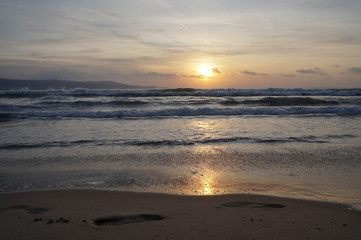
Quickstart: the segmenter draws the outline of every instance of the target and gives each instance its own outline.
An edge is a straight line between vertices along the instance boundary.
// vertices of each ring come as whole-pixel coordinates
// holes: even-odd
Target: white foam
[[[124,118],[128,117],[132,118],[147,117],[160,117],[193,116],[214,116],[257,115],[292,115],[325,114],[348,115],[361,115],[361,106],[354,106],[350,107],[271,107],[273,108],[263,107],[252,108],[248,107],[242,108],[202,108],[194,109],[185,107],[181,108],[174,108],[158,110],[130,110],[108,111],[96,111],[92,112],[72,111],[65,111],[61,112],[51,111],[38,111],[34,110],[17,113],[13,113],[13,115],[21,117],[37,117],[54,118],[58,117],[73,118]]]

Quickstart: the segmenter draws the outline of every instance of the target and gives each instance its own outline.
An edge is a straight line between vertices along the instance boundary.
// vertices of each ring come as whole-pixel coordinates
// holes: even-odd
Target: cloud
[[[248,75],[256,76],[258,74],[255,72],[248,71],[244,71],[241,73]]]
[[[52,67],[50,68],[42,69],[36,74],[36,78],[39,79],[51,79],[72,80],[76,80],[83,79],[85,73],[82,73],[78,71],[75,71],[71,69],[64,67]]]
[[[212,67],[212,73],[222,74],[221,73],[221,72],[218,68],[214,67],[213,69]]]
[[[284,73],[280,74],[279,76],[283,77],[292,78],[296,76],[293,74],[282,74]]]
[[[115,20],[122,22],[124,22],[128,23],[128,20],[118,16],[118,15],[114,13],[110,13],[94,9],[86,8],[78,8],[81,10],[89,12],[98,14],[112,19]]]
[[[171,9],[173,9],[172,5],[171,5],[167,2],[163,0],[154,0],[155,2],[156,3],[161,6],[167,9],[173,10]]]
[[[182,77],[189,78],[200,79],[204,79],[204,76],[202,75],[182,75]]]
[[[302,69],[296,70],[297,73],[304,74],[313,74],[324,75],[328,75],[328,74],[322,71],[321,70],[320,68],[316,67],[313,69]]]
[[[348,69],[349,71],[350,72],[356,74],[361,74],[361,67],[353,67]]]
[[[137,77],[154,78],[173,78],[177,76],[176,74],[164,73],[160,73],[151,71],[149,72],[138,72],[133,75]]]
[[[245,70],[246,71],[241,72],[244,74],[252,76],[256,76],[269,77],[269,74],[261,73],[254,72]]]

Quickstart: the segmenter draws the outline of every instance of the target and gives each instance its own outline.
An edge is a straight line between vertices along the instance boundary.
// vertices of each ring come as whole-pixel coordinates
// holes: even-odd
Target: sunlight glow
[[[208,65],[204,64],[205,65],[201,65],[200,68],[199,66],[197,70],[199,74],[205,77],[208,77],[212,75],[212,67]]]

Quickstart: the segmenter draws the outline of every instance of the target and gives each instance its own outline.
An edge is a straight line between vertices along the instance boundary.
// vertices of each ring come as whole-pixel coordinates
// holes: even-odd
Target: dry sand
[[[0,194],[0,239],[127,239],[245,239],[249,240],[256,239],[334,239],[361,240],[361,212],[352,209],[347,206],[338,204],[253,195],[192,196],[180,196],[160,194],[90,190],[52,190],[44,191]]]

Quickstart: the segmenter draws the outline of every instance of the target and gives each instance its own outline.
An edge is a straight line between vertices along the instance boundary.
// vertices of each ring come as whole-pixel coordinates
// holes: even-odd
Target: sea
[[[200,89],[183,88],[179,89],[133,90],[92,90],[86,89],[34,91],[25,90],[0,91],[0,192],[10,192],[55,189],[100,189],[126,191],[153,192],[184,195],[243,194],[256,194],[346,203],[361,210],[361,89]]]

